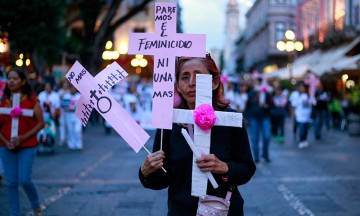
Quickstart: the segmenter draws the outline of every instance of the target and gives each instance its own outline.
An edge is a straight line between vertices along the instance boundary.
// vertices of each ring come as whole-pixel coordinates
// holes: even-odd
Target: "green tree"
[[[61,60],[62,49],[65,42],[64,20],[65,4],[63,0],[15,0],[11,1],[5,0],[0,0],[1,9],[0,18],[0,32],[7,35],[13,54],[22,53],[29,56],[33,65],[35,71],[42,73],[47,65],[51,66],[52,64],[57,63]]]
[[[96,73],[101,65],[101,55],[107,40],[112,39],[115,30],[122,24],[144,9],[151,0],[136,0],[134,4],[129,6],[126,14],[122,14],[118,16],[117,12],[121,4],[124,0],[72,0],[68,1],[56,0],[15,0],[11,1],[5,0],[0,0],[1,9],[0,18],[0,36],[6,32],[11,43],[11,50],[20,53],[29,54],[34,66],[35,71],[44,71],[45,67],[57,63],[61,62],[61,55],[65,52],[73,54],[79,54],[81,63],[91,72]],[[65,36],[65,30],[77,22],[82,23],[82,28],[79,34],[73,34],[68,37]]]
[[[126,14],[121,14],[121,16],[117,13],[119,8],[124,0],[80,0],[76,1],[71,1],[70,5],[68,5],[68,9],[71,13],[68,12],[69,16],[67,22],[67,26],[70,26],[74,23],[80,21],[83,25],[82,31],[77,35],[78,39],[81,43],[79,47],[80,49],[80,56],[82,64],[86,67],[88,71],[94,74],[98,72],[102,63],[101,55],[107,40],[111,40],[116,29],[139,12],[142,11],[151,0],[138,0],[132,5],[128,5],[128,10]]]

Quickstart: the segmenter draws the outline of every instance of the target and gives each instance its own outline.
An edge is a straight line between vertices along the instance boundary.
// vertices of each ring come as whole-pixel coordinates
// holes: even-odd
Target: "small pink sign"
[[[178,56],[204,57],[206,53],[206,34],[182,34],[176,32],[177,20],[177,8],[176,3],[169,3],[157,2],[155,5],[155,33],[130,33],[129,42],[129,54],[133,54],[154,55],[153,98],[153,105],[152,110],[153,120],[152,124],[154,128],[172,129],[172,124],[174,93],[175,69],[175,57]]]

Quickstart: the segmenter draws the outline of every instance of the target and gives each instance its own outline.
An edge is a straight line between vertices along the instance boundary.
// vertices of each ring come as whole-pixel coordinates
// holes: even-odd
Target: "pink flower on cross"
[[[262,86],[264,87],[261,87],[261,92],[266,93],[267,91],[267,90],[266,86]]]
[[[195,109],[193,115],[195,124],[200,127],[203,131],[208,132],[209,132],[215,123],[216,119],[215,111],[214,110],[212,106],[208,104],[202,104]]]
[[[14,107],[10,112],[10,116],[13,117],[17,118],[21,116],[23,112],[21,108],[19,107],[21,106],[16,106],[18,107]]]

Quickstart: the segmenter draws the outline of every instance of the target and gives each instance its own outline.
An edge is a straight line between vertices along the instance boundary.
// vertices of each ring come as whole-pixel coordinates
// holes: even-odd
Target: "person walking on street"
[[[64,95],[70,92],[70,84],[68,80],[66,79],[64,79],[61,83],[61,87],[58,92],[60,101],[60,114],[61,112],[59,119],[59,144],[62,145],[66,142],[67,135],[66,124],[65,109],[67,109],[68,105],[67,100],[63,100]]]
[[[31,204],[35,216],[43,215],[37,191],[31,177],[32,173],[32,168],[36,155],[37,140],[36,135],[44,126],[43,113],[38,99],[27,80],[25,72],[18,69],[13,69],[8,73],[7,82],[5,89],[3,98],[0,106],[8,108],[12,106],[13,95],[16,93],[20,93],[20,103],[19,107],[15,107],[12,111],[22,109],[32,109],[35,114],[31,117],[16,115],[19,120],[18,135],[12,138],[10,137],[12,128],[12,116],[5,114],[0,114],[0,152],[4,167],[8,198],[9,207],[11,216],[20,216],[20,207],[18,187],[20,185],[22,186]]]
[[[314,107],[313,108],[315,112],[314,130],[316,139],[321,139],[321,133],[323,126],[324,122],[325,123],[326,129],[329,130],[330,128],[330,117],[329,104],[331,100],[331,96],[330,92],[326,91],[323,86],[321,82],[319,82],[319,84],[315,93],[315,97],[316,103]]]
[[[161,132],[158,130],[155,137],[153,149],[153,153],[147,156],[140,168],[139,173],[139,178],[144,187],[156,190],[164,189],[168,187],[168,216],[173,216],[196,215],[198,206],[199,198],[191,196],[191,192],[193,153],[181,134],[181,130],[185,126],[177,124],[173,124],[172,130],[164,130],[163,139],[163,150],[160,150],[160,146]],[[252,156],[246,130],[245,128],[214,126],[211,130],[211,146],[209,155],[204,155],[197,159],[196,163],[200,170],[204,172],[211,172],[219,185],[215,190],[210,183],[207,188],[207,194],[224,198],[231,185],[234,186],[230,200],[230,209],[229,211],[231,215],[242,216],[244,202],[236,186],[244,184],[250,180],[254,173],[256,168]],[[213,101],[212,105],[215,110],[219,110],[227,112],[237,112],[229,107],[227,102],[222,99],[223,88],[220,79],[220,72],[212,58],[207,54],[205,58],[180,57],[178,60],[176,74],[176,87],[182,102],[177,108],[195,110],[196,88],[196,74],[211,74],[213,82],[212,85]],[[160,167],[164,167],[167,171],[166,174]]]
[[[66,109],[64,109],[65,115],[66,128],[68,132],[67,139],[68,149],[71,150],[82,150],[83,148],[82,131],[82,124],[80,119],[76,116],[75,111],[79,100],[81,95],[80,94],[74,86],[70,86],[70,92],[66,93],[63,97],[63,104],[68,104]]]
[[[249,93],[248,102],[246,107],[248,116],[250,120],[249,124],[250,130],[250,134],[251,144],[255,161],[257,164],[260,160],[259,146],[260,132],[262,137],[262,156],[266,163],[271,162],[269,155],[269,146],[271,135],[270,110],[271,105],[272,107],[272,101],[271,97],[266,88],[262,87],[262,79],[258,78],[255,82],[253,89]]]
[[[273,106],[271,109],[271,115],[273,119],[273,135],[276,142],[283,143],[284,141],[284,128],[286,112],[286,106],[288,102],[287,97],[287,95],[280,86],[279,86],[275,88],[275,94],[273,98]]]
[[[39,93],[38,97],[40,102],[40,105],[43,110],[45,120],[46,119],[51,119],[57,123],[58,123],[58,119],[60,116],[60,98],[58,93],[53,90],[53,86],[49,83],[45,83],[45,90]]]
[[[308,94],[305,90],[305,86],[303,84],[299,84],[298,88],[299,92],[299,96],[293,101],[293,104],[295,108],[294,115],[295,113],[295,119],[298,125],[299,129],[299,139],[298,148],[301,149],[305,148],[309,146],[309,143],[307,139],[308,133],[308,129],[311,121],[312,101]]]
[[[295,90],[291,92],[288,100],[289,102],[289,109],[290,117],[292,121],[293,125],[292,124],[293,139],[296,144],[297,140],[297,131],[298,125],[296,121],[295,114],[295,108],[296,104],[295,104],[299,96],[299,83],[297,83],[295,87]]]

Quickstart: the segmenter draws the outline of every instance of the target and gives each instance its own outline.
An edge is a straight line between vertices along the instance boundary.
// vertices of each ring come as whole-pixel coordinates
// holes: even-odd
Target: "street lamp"
[[[148,62],[144,57],[143,59],[143,55],[136,55],[134,59],[131,60],[131,65],[136,68],[136,73],[139,74],[141,73],[141,68],[143,68],[147,66]]]
[[[293,85],[294,83],[295,85],[296,81],[292,79],[292,65],[293,55],[293,51],[295,51],[299,52],[303,50],[303,46],[302,42],[298,41],[296,41],[295,37],[295,33],[291,30],[287,30],[285,33],[285,40],[281,40],[276,43],[276,46],[279,51],[287,51],[288,53],[288,62],[287,67],[289,70],[290,76],[290,80]]]
[[[118,51],[111,50],[113,45],[111,41],[107,41],[106,45],[105,46],[105,50],[102,54],[103,61],[104,60],[114,60],[119,58],[120,54]]]
[[[343,74],[342,77],[342,88],[343,86],[342,90],[344,96],[346,92],[346,83],[349,77],[347,74]]]
[[[19,59],[16,60],[15,63],[18,67],[22,67],[24,64],[24,54],[21,53],[19,56]],[[25,61],[25,65],[28,66],[29,66],[31,62],[30,59],[26,59]]]

